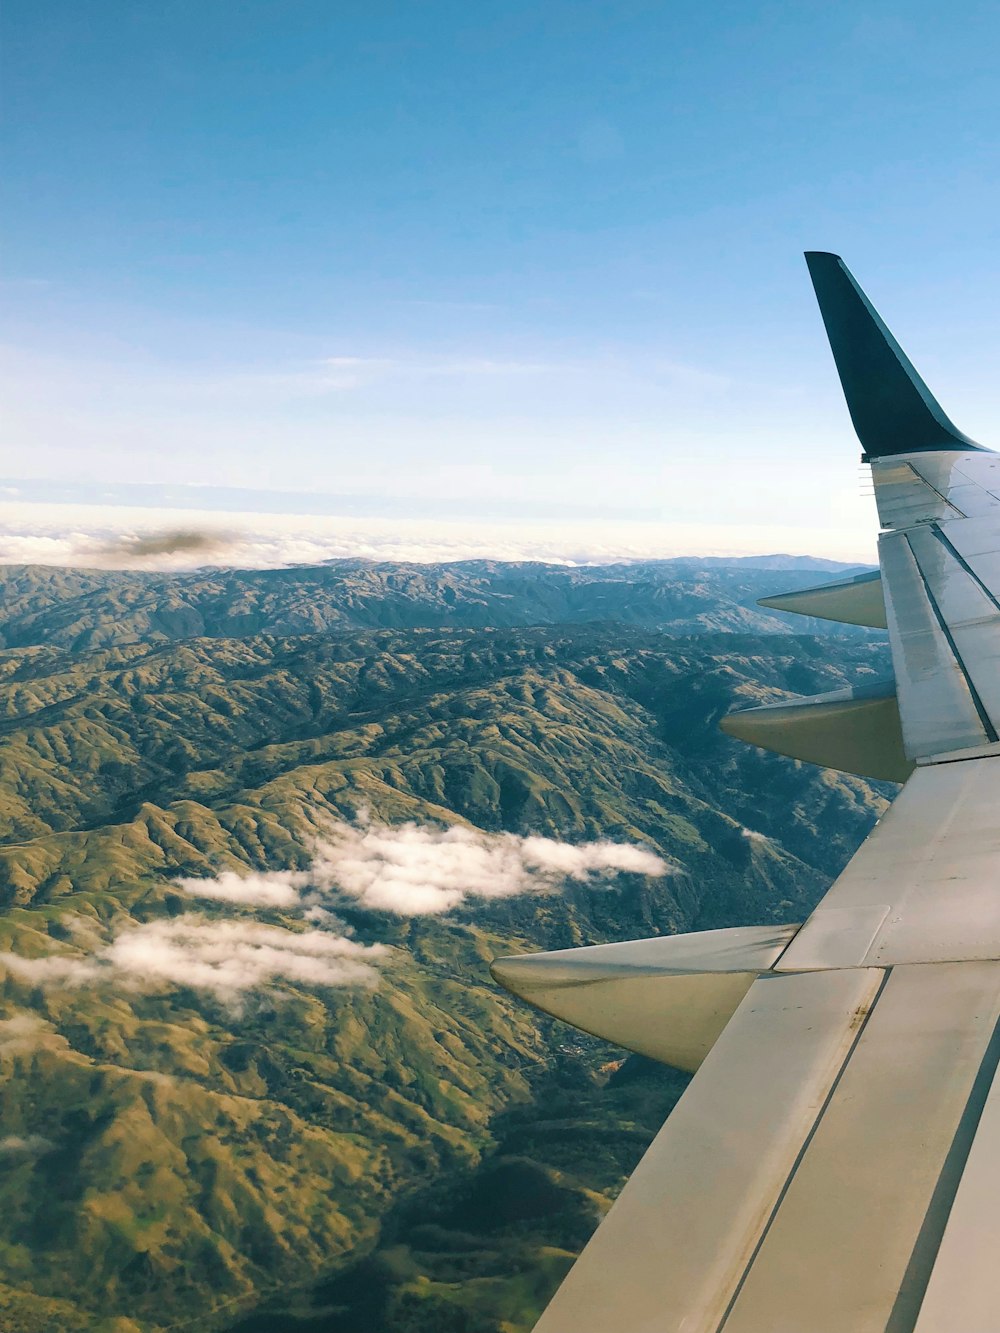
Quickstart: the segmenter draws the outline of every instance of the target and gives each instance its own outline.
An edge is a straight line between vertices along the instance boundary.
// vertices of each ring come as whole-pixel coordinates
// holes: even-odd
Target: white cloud
[[[741,836],[749,840],[762,843],[770,843],[772,840],[766,835],[746,827],[741,828]]]
[[[378,978],[372,963],[388,955],[385,946],[368,946],[325,930],[295,931],[254,922],[212,921],[192,914],[178,918],[122,927],[109,942],[90,957],[55,955],[29,959],[10,953],[0,954],[0,964],[18,979],[42,987],[87,985],[109,980],[140,989],[165,985],[183,985],[211,991],[226,999],[279,980],[319,987],[373,986]]]
[[[317,845],[310,871],[255,875],[242,879],[228,871],[212,880],[185,879],[179,882],[187,893],[255,906],[298,906],[317,918],[327,901],[349,898],[371,909],[407,916],[443,913],[471,898],[492,899],[552,890],[568,880],[583,881],[624,872],[659,877],[672,870],[664,859],[641,846],[606,841],[572,844],[538,836],[522,837],[509,833],[492,834],[464,825],[442,827],[412,823],[390,826],[375,824],[362,817],[355,825],[338,820]]]
[[[6,1155],[13,1156],[36,1156],[51,1150],[54,1146],[51,1141],[38,1134],[29,1134],[25,1136],[17,1135],[10,1135],[0,1138],[0,1156]]]
[[[36,1015],[24,1012],[16,1014],[8,1019],[0,1020],[0,1055],[14,1055],[33,1049],[38,1043],[43,1033],[52,1029],[51,1025]]]
[[[527,837],[522,844],[522,855],[527,867],[560,874],[576,879],[584,879],[593,874],[604,871],[632,873],[655,876],[666,874],[669,868],[664,860],[647,849],[633,844],[620,844],[605,840],[582,844],[569,844],[541,837]]]
[[[316,929],[299,932],[253,922],[210,922],[182,917],[169,921],[157,921],[120,931],[104,954],[104,961],[119,972],[139,978],[148,978],[231,994],[267,984],[270,980],[282,979],[319,987],[372,986],[378,979],[370,961],[387,955],[385,946],[366,946],[356,941]]]
[[[260,907],[294,907],[300,902],[298,890],[308,882],[308,875],[302,872],[289,872],[253,873],[244,877],[230,870],[210,879],[191,877],[180,878],[176,882],[185,892],[193,896]]]
[[[16,978],[27,983],[44,987],[55,986],[74,986],[84,984],[99,977],[100,969],[95,960],[73,955],[54,954],[28,958],[10,952],[0,952],[0,965]]]

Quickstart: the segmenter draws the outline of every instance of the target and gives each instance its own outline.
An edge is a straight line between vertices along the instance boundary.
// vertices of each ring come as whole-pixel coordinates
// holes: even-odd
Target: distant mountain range
[[[0,645],[12,647],[45,644],[79,649],[144,641],[174,641],[195,636],[217,637],[261,633],[295,634],[382,628],[474,628],[614,622],[683,634],[722,630],[789,634],[842,632],[827,622],[788,617],[756,606],[756,598],[865,568],[772,555],[735,562],[677,560],[579,567],[486,561],[417,565],[344,560],[317,567],[246,571],[223,569],[177,574],[79,570],[37,566],[0,566]]]
[[[792,570],[806,572],[822,571],[833,577],[846,577],[858,573],[866,572],[875,566],[855,564],[809,556],[792,556],[784,554],[712,557],[678,557],[667,560],[648,563],[676,570],[694,570],[705,568],[731,567],[737,569],[756,569],[774,571]]]
[[[423,567],[346,563],[317,569],[158,575],[10,567],[0,572],[0,919],[0,1328],[155,1333],[181,1327],[331,1333],[525,1333],[685,1084],[683,1079],[567,1029],[498,992],[486,970],[497,953],[731,924],[802,919],[882,811],[889,789],[739,747],[715,728],[731,704],[818,691],[887,673],[888,651],[881,635],[795,622],[753,606],[775,583],[773,571],[706,562],[583,569],[485,563]],[[452,856],[452,910],[401,914],[360,889],[325,889],[316,845],[333,830],[388,840],[390,858]],[[528,858],[532,839],[547,838],[564,859],[594,843],[640,846],[664,868],[525,878],[492,898],[476,891],[475,857]],[[228,993],[204,979],[219,963],[273,968],[266,981]],[[204,897],[183,886],[230,872],[259,877]],[[334,947],[360,963],[356,984],[321,970]],[[815,567],[782,569],[779,588],[809,583]]]

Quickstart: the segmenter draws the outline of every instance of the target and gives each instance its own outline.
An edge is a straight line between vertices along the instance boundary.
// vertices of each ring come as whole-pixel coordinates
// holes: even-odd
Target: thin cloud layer
[[[91,957],[55,955],[29,959],[10,953],[0,954],[0,965],[18,979],[41,987],[93,985],[106,980],[136,988],[179,985],[210,991],[225,999],[282,980],[315,987],[372,986],[378,981],[373,963],[389,954],[385,946],[367,946],[343,936],[316,929],[300,932],[254,922],[209,920],[192,914],[177,919],[126,926]]]
[[[362,820],[354,824],[338,821],[316,848],[311,870],[239,877],[230,871],[210,880],[184,879],[179,884],[190,894],[253,906],[297,906],[310,913],[332,900],[349,898],[368,908],[405,916],[437,914],[453,909],[470,898],[493,899],[552,890],[570,880],[579,882],[625,872],[659,878],[672,870],[664,859],[640,846],[607,841],[573,844],[542,837],[521,837],[508,833],[492,834],[466,826],[441,827],[408,823],[389,827]]]
[[[191,510],[21,502],[0,495],[0,563],[36,563],[80,567],[136,564],[148,570],[180,570],[217,565],[241,568],[277,568],[346,558],[430,564],[475,559],[582,565],[697,555],[726,557],[778,551],[820,554],[844,560],[870,560],[870,553],[847,528],[628,520],[568,519],[503,521],[431,518],[200,511],[195,519]]]

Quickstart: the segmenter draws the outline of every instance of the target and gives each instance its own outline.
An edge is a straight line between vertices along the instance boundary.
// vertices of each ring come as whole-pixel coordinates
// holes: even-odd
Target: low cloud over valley
[[[374,964],[389,953],[382,945],[366,946],[350,938],[319,929],[296,931],[251,921],[212,921],[192,912],[179,918],[124,926],[106,943],[88,955],[54,954],[29,959],[12,953],[0,953],[0,965],[16,979],[45,988],[55,986],[76,987],[112,981],[136,989],[178,985],[210,991],[225,999],[282,980],[315,987],[372,986],[378,981]]]
[[[336,822],[316,847],[313,864],[308,871],[239,876],[227,871],[213,879],[186,878],[178,882],[189,895],[257,907],[300,908],[307,912],[322,912],[339,901],[355,901],[370,909],[406,916],[444,913],[471,899],[494,899],[553,890],[568,881],[593,881],[599,877],[627,873],[658,877],[670,873],[671,866],[654,852],[634,844],[601,841],[573,844],[543,837],[488,832],[464,825],[444,827],[407,823],[389,827],[361,818],[356,823]]]

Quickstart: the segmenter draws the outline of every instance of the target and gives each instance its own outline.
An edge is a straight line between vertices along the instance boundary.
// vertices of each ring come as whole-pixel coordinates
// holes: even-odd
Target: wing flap
[[[535,1328],[537,1333],[579,1333],[584,1329],[637,1333],[715,1333],[805,1142],[835,1082],[882,981],[882,972],[874,970],[763,978],[754,985]]]
[[[988,1241],[995,1235],[997,1169],[988,1161],[982,1182],[971,1170],[1000,1139],[1000,1106],[990,1092],[1000,1059],[1000,962],[982,961],[764,976],[756,982],[537,1326],[537,1333],[565,1333],[612,1328],[618,1333],[875,1333],[912,1330],[927,1291],[927,1333],[987,1330],[994,1324],[954,1321],[955,1282],[965,1270],[963,1235],[980,1225]],[[981,1276],[966,1298],[970,1309],[982,1309],[999,1284]]]
[[[777,1207],[725,1323],[725,1333],[774,1333],[778,1330],[807,1330],[811,1333],[885,1333],[886,1329],[911,1330],[933,1267],[949,1209],[963,1171],[980,1109],[977,1082],[982,1070],[990,1081],[996,1069],[997,1050],[990,1046],[1000,1013],[1000,963],[980,962],[894,968]],[[976,1326],[953,1322],[949,1327],[971,1333]]]

